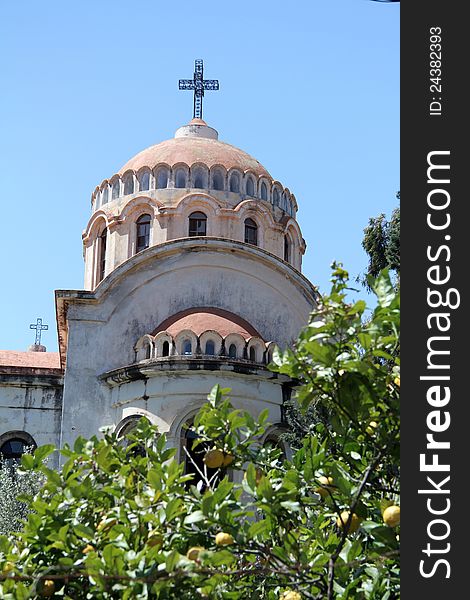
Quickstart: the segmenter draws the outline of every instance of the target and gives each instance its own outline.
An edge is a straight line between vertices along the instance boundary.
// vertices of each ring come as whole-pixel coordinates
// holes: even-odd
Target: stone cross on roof
[[[41,345],[41,334],[42,330],[48,330],[48,325],[44,325],[42,324],[42,320],[41,318],[37,318],[36,324],[30,324],[30,329],[36,329],[36,334],[35,343],[36,347]]]
[[[202,100],[205,90],[219,90],[219,80],[203,80],[203,60],[199,59],[195,59],[195,69],[193,79],[179,79],[179,90],[194,90],[194,97],[193,118],[198,118],[202,119]]]

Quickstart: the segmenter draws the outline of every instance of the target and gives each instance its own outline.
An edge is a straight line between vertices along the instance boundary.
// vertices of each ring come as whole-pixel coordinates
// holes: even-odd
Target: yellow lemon
[[[231,534],[223,532],[219,532],[215,537],[215,541],[216,545],[221,546],[225,546],[230,545],[234,543],[234,540]]]
[[[95,549],[91,544],[87,544],[83,550],[82,551],[83,554],[88,554],[90,552],[95,550]]]
[[[374,430],[378,427],[378,423],[374,421],[371,421],[366,429],[366,431],[369,435],[373,435],[375,432]]]
[[[322,487],[315,488],[315,492],[319,494],[322,498],[325,498],[329,496],[329,491],[328,493],[329,488],[331,491],[331,487],[333,484],[333,478],[324,476],[319,476],[318,480]]]
[[[393,505],[386,508],[383,513],[383,519],[386,525],[390,527],[395,527],[400,524],[400,507],[396,505]]]
[[[223,466],[224,460],[224,455],[222,451],[217,449],[214,449],[207,452],[204,457],[203,460],[207,467],[212,468],[218,468]]]
[[[295,591],[286,591],[281,595],[281,600],[300,600],[303,598],[302,597],[300,593]]]
[[[400,386],[400,377],[396,377],[394,380],[395,386],[396,384],[399,388]]]
[[[2,569],[2,575],[6,576],[9,573],[13,570],[15,566],[12,562],[8,561],[4,564],[4,565]]]
[[[206,549],[205,548],[198,546],[194,547],[191,547],[187,552],[186,557],[190,560],[197,561],[199,557],[200,552],[204,551]]]
[[[353,512],[349,527],[348,532],[354,533],[359,528],[361,521],[359,517]],[[346,526],[349,516],[349,511],[343,511],[340,517],[337,518],[336,522],[339,528],[343,528]]]

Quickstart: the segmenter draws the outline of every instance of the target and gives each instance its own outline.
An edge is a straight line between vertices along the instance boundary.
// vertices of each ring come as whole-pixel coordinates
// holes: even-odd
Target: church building
[[[251,155],[219,139],[219,133],[202,119],[202,98],[206,81],[202,79],[202,62],[197,61],[194,80],[183,80],[194,93],[194,119],[177,129],[174,137],[143,150],[95,188],[91,198],[91,215],[83,233],[84,281],[83,290],[55,290],[59,353],[47,352],[39,343],[25,352],[0,350],[0,451],[5,458],[20,456],[26,446],[72,443],[77,436],[91,437],[107,426],[123,436],[143,415],[167,434],[169,443],[183,450],[187,425],[216,383],[231,390],[232,403],[256,415],[268,407],[271,427],[266,436],[275,439],[283,429],[283,403],[290,397],[292,381],[267,369],[275,345],[284,348],[292,344],[318,300],[316,288],[300,273],[305,246],[296,218],[298,207],[294,195]]]

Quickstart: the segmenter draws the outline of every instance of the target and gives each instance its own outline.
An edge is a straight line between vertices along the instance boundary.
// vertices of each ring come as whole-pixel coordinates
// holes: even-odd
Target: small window
[[[212,340],[208,340],[206,343],[205,350],[205,354],[210,356],[214,356],[215,354],[215,345],[213,341]]]
[[[150,359],[151,357],[151,346],[148,342],[145,349],[145,357],[146,359]]]
[[[102,205],[107,204],[109,200],[108,190],[108,186],[106,185],[102,190]]]
[[[290,244],[288,236],[286,236],[288,235],[284,236],[284,259],[286,262],[290,262]]]
[[[236,345],[232,343],[229,347],[229,351],[228,354],[230,358],[237,358],[237,349]]]
[[[149,247],[150,235],[150,228],[151,218],[149,214],[144,214],[137,219],[136,226],[137,230],[136,235],[136,253],[138,253],[145,249]]]
[[[167,188],[168,182],[168,175],[166,170],[162,169],[161,168],[158,172],[157,176],[156,185],[157,189],[163,189]]]
[[[98,283],[102,281],[105,275],[106,267],[106,258],[107,236],[107,229],[105,228],[101,234],[99,238],[99,270]]]
[[[199,170],[198,170],[193,174],[194,180],[194,188],[200,189],[204,189],[205,188],[204,181],[204,174]]]
[[[279,192],[277,188],[275,188],[273,192],[273,201],[274,205],[278,206],[279,204],[279,200],[280,200],[279,196]]]
[[[213,180],[212,178],[213,184],[213,189],[215,190],[219,190],[219,191],[223,190],[223,178],[221,173],[217,171],[213,175]]]
[[[233,172],[230,178],[230,187],[229,185],[230,192],[239,193],[240,191],[240,180],[238,174],[234,173]]]
[[[192,353],[192,345],[191,340],[184,340],[182,347],[183,347],[183,354],[186,355],[191,355]]]
[[[207,218],[205,214],[201,212],[193,212],[189,217],[189,236],[205,236],[206,232]]]
[[[149,190],[150,180],[150,174],[148,171],[144,171],[144,172],[140,174],[139,183],[139,188],[142,192],[143,191]]]
[[[169,356],[169,343],[168,341],[164,341],[162,347],[162,356],[165,357]]]
[[[266,201],[267,199],[267,187],[265,183],[263,182],[262,181],[261,188],[261,199]]]
[[[120,181],[121,180],[117,179],[113,181],[112,186],[112,200],[113,200],[119,197],[120,193]]]
[[[176,183],[175,181],[176,188],[186,188],[186,175],[184,171],[182,170],[178,170],[176,174]]]
[[[250,244],[257,245],[258,241],[257,231],[258,229],[257,224],[251,218],[245,219],[245,242]]]
[[[29,444],[23,439],[19,437],[12,437],[2,444],[0,448],[0,458],[8,464],[11,465],[20,461],[22,455],[28,450],[30,451],[35,449],[36,445],[31,437],[32,442]]]
[[[256,362],[257,358],[256,353],[256,348],[253,346],[251,346],[249,350],[249,360],[253,362]]]
[[[133,175],[131,174],[127,174],[124,180],[124,195],[128,195],[133,193],[134,191],[134,184]]]
[[[251,177],[247,179],[246,186],[246,192],[248,196],[253,197],[254,195],[254,187],[253,180]]]

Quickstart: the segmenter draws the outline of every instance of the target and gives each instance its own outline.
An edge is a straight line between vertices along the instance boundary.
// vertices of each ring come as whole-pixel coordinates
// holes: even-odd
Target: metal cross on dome
[[[195,69],[193,79],[179,79],[179,90],[194,90],[194,99],[193,118],[198,118],[202,119],[202,101],[205,90],[219,90],[219,80],[203,80],[203,60],[199,59],[195,59]]]
[[[30,329],[36,329],[36,333],[35,344],[36,346],[40,345],[41,339],[41,331],[44,330],[48,330],[48,325],[44,325],[42,324],[42,320],[41,318],[37,318],[37,320],[36,324],[30,324]]]

